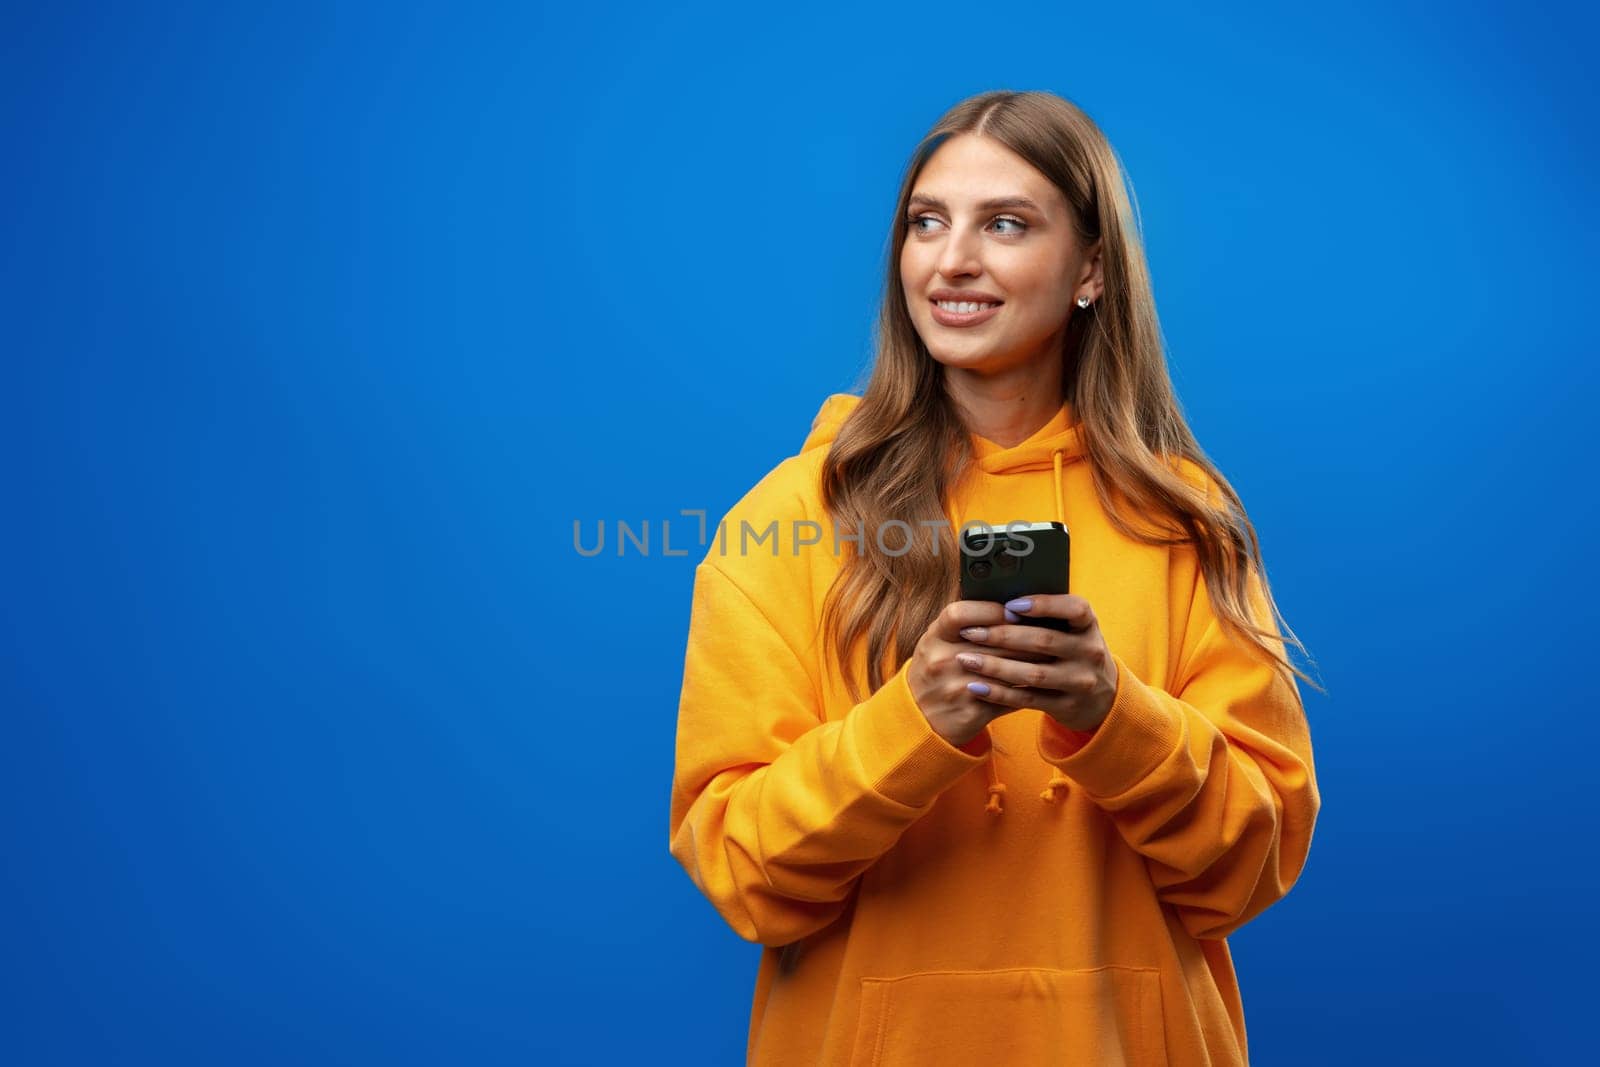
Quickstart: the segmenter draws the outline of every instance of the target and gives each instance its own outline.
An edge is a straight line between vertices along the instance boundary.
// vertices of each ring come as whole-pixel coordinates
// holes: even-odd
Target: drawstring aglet
[[[1042,800],[1052,803],[1056,802],[1057,797],[1056,792],[1059,786],[1064,793],[1071,781],[1058,771],[1052,777],[1044,791],[1040,795]]]
[[[1006,792],[1006,785],[997,783],[987,787],[990,798],[986,810],[990,814],[997,815],[1001,813],[1002,809],[1001,797]]]

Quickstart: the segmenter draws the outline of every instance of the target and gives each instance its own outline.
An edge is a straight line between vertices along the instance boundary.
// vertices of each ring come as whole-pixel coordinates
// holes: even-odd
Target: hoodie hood
[[[1070,401],[1064,401],[1053,417],[1025,440],[1013,446],[1003,446],[976,434],[969,434],[976,466],[984,473],[999,476],[1022,475],[1034,472],[1051,472],[1055,504],[1055,520],[1067,526],[1064,504],[1064,470],[1066,465],[1084,458],[1080,424]],[[862,398],[851,394],[832,394],[826,398],[813,420],[811,428],[801,448],[802,453],[829,446]],[[989,799],[986,810],[995,816],[1002,812],[1002,798],[1006,790],[997,770],[998,752],[991,744],[988,763]],[[1071,782],[1058,768],[1040,796],[1045,802],[1054,803]]]
[[[1027,439],[1007,448],[973,433],[970,438],[979,467],[987,473],[997,474],[1053,469],[1056,452],[1060,452],[1064,463],[1082,458],[1081,426],[1070,403],[1064,401],[1054,416]],[[828,395],[814,417],[810,430],[802,445],[802,452],[832,444],[849,415],[859,406],[860,397],[843,393]]]

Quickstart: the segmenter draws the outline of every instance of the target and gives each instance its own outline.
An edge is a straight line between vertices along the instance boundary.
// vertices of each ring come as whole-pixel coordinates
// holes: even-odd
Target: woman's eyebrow
[[[1023,196],[1006,196],[987,200],[977,204],[977,210],[984,211],[1006,208],[1018,208],[1032,210],[1040,214],[1045,214],[1044,209],[1032,200]],[[948,206],[942,199],[918,192],[910,197],[909,204],[930,207],[941,210],[947,210]]]

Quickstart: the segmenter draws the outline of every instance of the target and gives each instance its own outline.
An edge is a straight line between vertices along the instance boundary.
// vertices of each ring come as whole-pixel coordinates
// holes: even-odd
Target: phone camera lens
[[[1008,573],[1018,571],[1020,564],[1020,558],[1008,552],[1000,552],[995,558],[995,566],[999,571]]]
[[[981,579],[985,579],[989,577],[991,572],[991,563],[986,559],[981,559],[970,562],[969,571],[974,578]]]

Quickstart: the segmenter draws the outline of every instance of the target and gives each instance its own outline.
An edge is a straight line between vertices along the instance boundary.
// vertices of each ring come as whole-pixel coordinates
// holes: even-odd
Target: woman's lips
[[[976,325],[989,320],[1003,307],[1003,303],[984,309],[964,314],[944,309],[935,301],[930,301],[933,317],[939,324],[951,327],[966,327]]]

